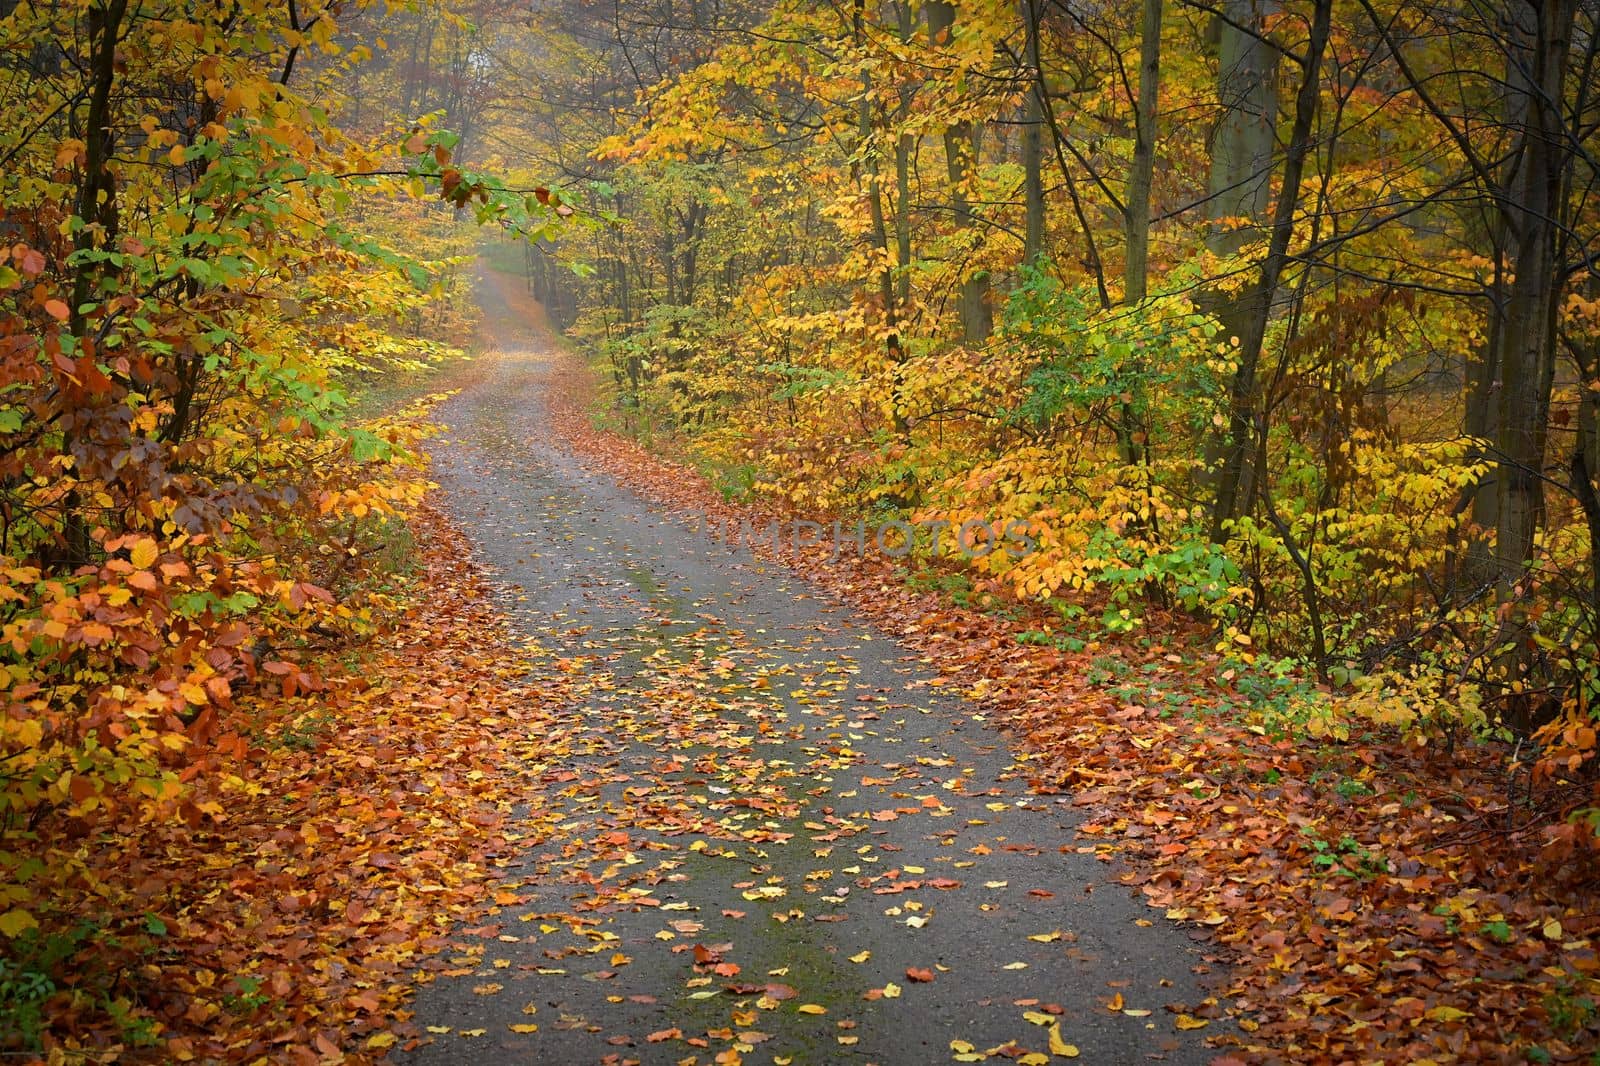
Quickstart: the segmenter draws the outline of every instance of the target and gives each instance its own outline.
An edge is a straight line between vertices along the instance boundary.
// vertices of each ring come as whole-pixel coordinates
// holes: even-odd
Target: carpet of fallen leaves
[[[1577,829],[1541,817],[1542,801],[1507,772],[1504,752],[1467,745],[1410,746],[1392,738],[1342,744],[1268,735],[1234,710],[1205,632],[1178,619],[1152,619],[1148,641],[1095,644],[1076,654],[1020,644],[1015,635],[1030,625],[956,608],[932,594],[910,591],[892,559],[839,555],[827,544],[781,557],[925,653],[953,688],[992,707],[1033,766],[1037,790],[1069,793],[1088,816],[1079,843],[1107,860],[1129,859],[1122,877],[1170,920],[1206,927],[1234,971],[1227,990],[1242,1036],[1222,1061],[1575,1062],[1600,1042],[1600,917],[1591,852],[1576,843]],[[595,429],[590,374],[574,356],[555,377],[559,430],[587,461],[668,509],[760,524],[781,516],[728,505],[703,478],[619,435]],[[1147,698],[1088,682],[1109,656],[1120,660]]]
[[[538,738],[563,699],[560,674],[530,682],[459,536],[438,514],[425,508],[415,520],[426,597],[345,662],[317,662],[328,680],[324,691],[287,697],[271,690],[241,694],[231,730],[195,755],[192,794],[178,817],[153,820],[81,845],[81,858],[105,889],[106,905],[140,915],[143,937],[125,960],[98,959],[96,965],[125,967],[124,984],[161,1025],[153,1046],[133,1049],[74,1013],[70,988],[53,1003],[49,1061],[220,1061],[322,1062],[377,1057],[396,1041],[391,1021],[425,959],[441,950],[451,929],[493,897],[496,860],[515,847],[514,835],[538,827],[537,813],[509,817],[521,775],[538,771]]]

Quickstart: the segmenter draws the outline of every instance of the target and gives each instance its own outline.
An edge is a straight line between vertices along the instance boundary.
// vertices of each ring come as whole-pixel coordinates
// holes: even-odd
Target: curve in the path
[[[584,465],[552,432],[544,396],[559,349],[540,327],[517,319],[505,297],[506,280],[490,276],[479,290],[497,345],[476,383],[443,405],[435,468],[447,507],[503,585],[506,607],[526,636],[583,673],[585,691],[540,793],[527,801],[561,826],[505,871],[507,904],[490,927],[463,936],[451,970],[419,991],[414,1022],[431,1038],[400,1059],[417,1065],[486,1063],[930,1063],[993,1060],[1065,1061],[1069,1043],[1085,1063],[1208,1062],[1204,1031],[1179,1030],[1176,1018],[1204,999],[1198,946],[1107,879],[1108,866],[1075,848],[1072,811],[1063,799],[1030,795],[1001,736],[959,697],[943,694],[918,657],[791,573],[697,537],[688,519],[663,513]]]

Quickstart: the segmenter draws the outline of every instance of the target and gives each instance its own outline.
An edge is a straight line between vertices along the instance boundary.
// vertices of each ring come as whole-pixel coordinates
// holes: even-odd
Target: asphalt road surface
[[[1180,1030],[1176,1018],[1204,998],[1198,945],[1114,882],[1114,867],[1077,851],[1069,800],[1031,795],[1002,735],[958,694],[946,694],[917,656],[790,571],[696,534],[693,517],[664,513],[583,464],[551,427],[545,394],[560,351],[501,278],[490,275],[478,289],[498,346],[474,383],[439,410],[448,431],[434,453],[445,504],[499,582],[516,631],[548,651],[547,663],[579,676],[583,693],[541,791],[526,800],[544,818],[519,861],[505,870],[504,904],[491,927],[462,931],[448,972],[420,990],[415,1019],[428,1041],[397,1059],[410,1063],[938,1063],[954,1061],[1066,1061],[1109,1063],[1209,1061],[1205,1030]]]

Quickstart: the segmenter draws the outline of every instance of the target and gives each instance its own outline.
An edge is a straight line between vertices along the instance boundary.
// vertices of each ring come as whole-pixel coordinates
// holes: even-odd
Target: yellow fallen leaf
[[[440,1035],[447,1034],[452,1031],[452,1027],[448,1026],[439,1026],[431,1025],[425,1027],[426,1031],[431,1034]]]
[[[1021,1056],[1016,1061],[1023,1066],[1048,1066],[1051,1057],[1041,1052],[1030,1052]]]
[[[798,1013],[813,1015],[823,1015],[827,1013],[826,1007],[816,1004],[801,1004],[796,1008]]]
[[[540,1027],[536,1024],[528,1023],[520,1023],[508,1025],[509,1030],[514,1033],[525,1034],[537,1033]]]
[[[902,991],[901,986],[893,982],[889,982],[883,988],[882,993],[884,998],[896,998],[900,996]]]
[[[1077,1058],[1080,1053],[1078,1047],[1066,1042],[1063,1036],[1058,1022],[1050,1027],[1048,1035],[1049,1050],[1052,1055],[1065,1058]]]
[[[1029,964],[1019,961],[1005,964],[1002,968],[1006,970],[1014,971],[1028,968]]]
[[[871,956],[870,950],[864,950],[854,955],[848,957],[852,963],[865,963]]]
[[[382,1032],[373,1035],[366,1043],[366,1048],[370,1050],[377,1050],[387,1048],[395,1044],[398,1038],[394,1033]]]
[[[1199,1018],[1186,1014],[1178,1014],[1176,1021],[1176,1025],[1179,1030],[1195,1030],[1207,1027],[1210,1024],[1208,1020]]]
[[[1045,943],[1049,943],[1057,941],[1063,938],[1065,934],[1061,930],[1057,929],[1048,933],[1028,935],[1027,939],[1038,942]]]
[[[1141,1018],[1150,1016],[1151,1011],[1147,1009],[1134,1009],[1130,1008],[1122,1011],[1124,1015],[1130,1017]]]
[[[1052,1025],[1056,1020],[1054,1016],[1042,1012],[1029,1010],[1023,1013],[1023,1018],[1027,1021],[1035,1025],[1046,1026]]]
[[[1470,1013],[1451,1006],[1442,1005],[1431,1008],[1425,1012],[1425,1017],[1433,1021],[1447,1022],[1458,1021],[1471,1017]]]
[[[1551,940],[1561,940],[1564,930],[1560,921],[1555,919],[1550,919],[1543,924],[1542,931],[1544,937]]]
[[[485,1035],[488,1030],[481,1028],[466,1030],[460,1030],[458,1035],[465,1037],[477,1037]]]

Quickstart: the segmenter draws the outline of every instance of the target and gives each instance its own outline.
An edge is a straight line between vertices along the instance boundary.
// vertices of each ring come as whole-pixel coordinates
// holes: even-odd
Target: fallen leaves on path
[[[797,555],[754,548],[765,559],[790,563],[895,635],[921,649],[944,683],[965,692],[1020,745],[1036,790],[1068,793],[1087,817],[1077,851],[1133,863],[1121,877],[1169,919],[1208,933],[1231,968],[1228,989],[1240,1033],[1227,1036],[1244,1058],[1488,1061],[1524,1053],[1568,1058],[1600,1038],[1600,961],[1593,939],[1600,927],[1591,871],[1565,862],[1572,855],[1570,827],[1546,824],[1511,803],[1495,759],[1466,760],[1440,748],[1406,747],[1387,735],[1322,747],[1269,736],[1239,709],[1198,631],[1169,619],[1162,641],[1065,651],[1020,645],[1014,635],[1023,625],[952,607],[931,594],[910,592],[894,564],[879,557],[834,559],[828,542]],[[560,373],[560,431],[591,463],[663,506],[728,524],[777,520],[779,516],[733,508],[692,473],[590,423],[587,371],[573,358]],[[1108,661],[1139,682],[1111,690],[1086,680]],[[1177,1029],[1200,1030],[1212,1020],[1179,1010]],[[965,1045],[954,1057],[973,1062],[989,1053]],[[888,808],[870,817],[884,821],[900,815]]]

